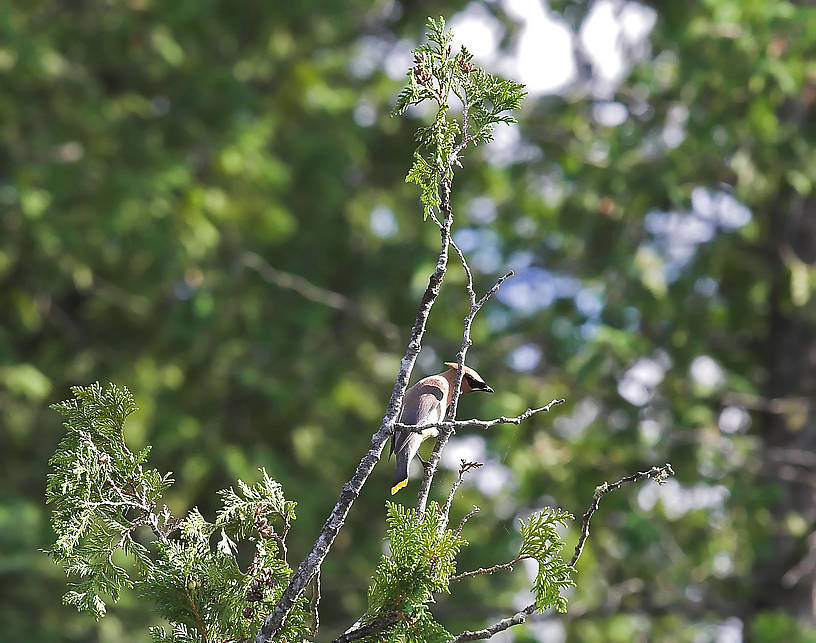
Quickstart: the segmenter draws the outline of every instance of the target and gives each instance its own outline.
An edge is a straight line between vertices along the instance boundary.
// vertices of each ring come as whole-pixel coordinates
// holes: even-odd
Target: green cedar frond
[[[218,492],[224,507],[218,512],[216,525],[224,528],[233,538],[244,539],[256,531],[256,518],[261,513],[268,514],[277,519],[281,526],[286,525],[295,518],[296,502],[285,500],[281,485],[270,478],[265,468],[258,468],[262,476],[260,481],[251,487],[239,479],[237,483],[239,493],[231,487]]]
[[[259,503],[283,512],[289,520],[294,518],[294,503],[286,501],[279,485],[262,469],[262,480],[253,486],[238,480],[239,495],[232,489],[220,491],[223,505],[216,523],[209,523],[194,507],[179,526],[180,539],[155,544],[160,554],[152,577],[139,585],[140,593],[156,605],[157,611],[175,626],[170,632],[159,629],[151,631],[155,640],[186,641],[191,635],[196,641],[203,626],[211,640],[249,639],[260,626],[264,615],[279,597],[289,580],[292,570],[278,556],[278,549],[274,541],[263,538],[255,527],[257,517],[256,508]],[[308,607],[305,599],[299,599],[281,635],[292,641],[303,641],[308,635],[307,617]],[[240,569],[235,558],[238,544],[229,537],[230,531],[237,539],[255,541],[256,553],[251,567],[246,574]],[[251,589],[256,583],[260,588],[258,597],[250,600]],[[263,575],[263,584],[257,580]]]
[[[542,511],[531,515],[526,523],[522,520],[520,527],[522,542],[518,557],[534,559],[539,565],[533,588],[536,598],[536,605],[539,612],[554,606],[559,612],[566,612],[567,599],[561,594],[562,590],[576,586],[570,575],[576,570],[564,562],[560,554],[564,543],[556,528],[567,526],[567,521],[575,518],[571,514],[559,508],[555,509],[548,507]]]
[[[194,628],[193,630],[182,624],[178,623],[171,626],[170,631],[166,631],[164,627],[149,627],[149,633],[153,641],[157,643],[199,643],[200,637]]]
[[[407,74],[407,83],[398,95],[392,115],[402,115],[408,107],[430,101],[436,105],[436,115],[432,125],[419,128],[417,135],[418,147],[406,180],[419,186],[425,218],[439,206],[439,181],[452,179],[454,165],[459,165],[460,152],[472,145],[476,146],[491,140],[494,127],[498,124],[516,122],[510,112],[518,110],[525,93],[523,85],[486,72],[472,63],[473,56],[463,45],[457,53],[452,52],[452,33],[445,30],[445,20],[441,18],[427,21],[427,41],[415,49],[413,63]],[[458,119],[449,117],[451,95],[457,97],[462,105],[463,115]]]
[[[47,478],[46,501],[53,505],[52,525],[57,537],[55,544],[47,553],[57,563],[64,567],[68,575],[80,579],[64,597],[66,603],[91,612],[97,619],[105,615],[105,596],[116,601],[122,589],[131,588],[134,582],[125,570],[112,561],[118,548],[133,557],[137,577],[150,575],[153,564],[144,547],[132,538],[133,530],[147,521],[155,500],[172,483],[172,479],[142,466],[150,450],[134,454],[126,445],[123,432],[124,421],[136,408],[132,395],[126,388],[110,384],[104,390],[98,382],[86,387],[72,387],[74,398],[51,406],[65,417],[66,433],[49,462],[52,469]]]
[[[454,638],[446,629],[435,620],[433,616],[427,608],[423,606],[417,609],[410,627],[405,629],[405,640],[409,643],[448,643]]]
[[[443,517],[438,505],[432,502],[419,523],[415,509],[387,502],[387,521],[391,555],[382,557],[375,571],[368,594],[368,608],[363,618],[364,623],[370,622],[379,616],[397,611],[403,617],[370,640],[380,640],[383,636],[390,641],[448,641],[453,638],[432,617],[425,604],[433,599],[433,594],[448,591],[448,580],[455,571],[455,559],[461,548],[468,543],[453,531],[443,527]]]
[[[405,179],[406,183],[414,183],[421,189],[420,198],[424,208],[424,216],[425,220],[441,203],[439,192],[439,185],[434,167],[417,151],[414,155],[414,162]]]
[[[175,520],[160,500],[173,481],[171,475],[146,468],[149,447],[134,455],[124,442],[123,421],[137,408],[128,389],[111,385],[104,389],[97,383],[87,387],[73,387],[73,398],[52,407],[64,415],[67,432],[52,458],[46,493],[47,501],[53,505],[52,523],[58,539],[48,553],[74,580],[64,598],[65,603],[90,612],[98,619],[106,613],[105,599],[117,600],[123,589],[136,588],[170,622],[169,627],[150,628],[153,641],[189,642],[248,639],[259,629],[264,616],[284,591],[292,572],[280,554],[291,521],[295,519],[295,502],[285,500],[281,486],[261,468],[261,480],[253,485],[237,480],[238,492],[231,488],[219,493],[223,504],[215,523],[208,522],[195,507],[180,521]],[[281,632],[281,640],[305,641],[310,633],[307,598],[298,599]],[[255,544],[255,557],[247,573],[241,570],[235,557],[239,540],[247,540]],[[132,536],[136,529],[148,525],[154,533],[153,552]],[[131,558],[136,568],[133,577],[113,560],[119,549]]]

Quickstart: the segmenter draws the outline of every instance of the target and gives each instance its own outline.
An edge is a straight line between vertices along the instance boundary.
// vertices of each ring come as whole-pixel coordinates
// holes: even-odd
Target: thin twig
[[[470,518],[480,511],[479,507],[473,504],[473,509],[464,516],[460,522],[454,534],[455,537],[458,537],[461,533],[465,525]]]
[[[468,295],[471,309],[476,305],[476,296],[473,285],[473,278],[471,270],[467,262],[466,257],[453,238],[451,238],[450,244],[458,256],[464,271],[466,279],[466,291]],[[442,224],[434,213],[430,213],[430,216],[433,221],[441,230]]]
[[[332,642],[334,643],[349,643],[374,633],[383,629],[396,622],[400,617],[396,611],[393,611],[388,614],[378,617],[368,624],[351,630],[343,634]]]
[[[543,412],[549,412],[552,407],[562,404],[566,402],[565,398],[553,399],[553,400],[543,407],[533,409],[529,408],[523,413],[517,416],[513,417],[502,416],[492,420],[483,420],[475,419],[448,421],[418,425],[407,425],[400,423],[396,424],[395,428],[400,430],[412,432],[421,432],[429,428],[435,427],[456,429],[466,427],[479,427],[485,429],[501,424],[511,424],[518,425],[523,421],[536,414]]]
[[[280,559],[288,566],[287,557],[287,549],[284,538],[280,535],[276,533],[272,533],[269,537],[274,540],[278,547],[278,554]]]
[[[390,341],[396,341],[399,336],[399,330],[397,326],[389,321],[366,311],[356,302],[344,295],[316,285],[299,275],[288,272],[272,266],[262,257],[256,253],[247,250],[241,256],[241,264],[255,271],[263,280],[280,288],[290,290],[309,300],[343,312],[357,319],[370,328],[382,334]]]
[[[581,533],[572,558],[569,565],[574,567],[580,557],[589,534],[589,528],[592,517],[597,510],[602,497],[626,484],[632,483],[649,478],[654,480],[659,484],[664,484],[674,472],[670,464],[666,463],[665,465],[652,467],[651,469],[626,476],[611,484],[606,482],[596,488],[592,503],[583,516],[582,521]],[[530,615],[536,611],[537,607],[534,602],[512,616],[501,620],[486,628],[480,630],[463,632],[454,639],[454,643],[459,643],[466,641],[488,639],[498,633],[516,625],[524,623]],[[451,580],[459,579],[451,576]],[[462,578],[466,575],[458,575]]]
[[[463,322],[463,337],[461,346],[457,356],[457,375],[446,417],[447,422],[455,420],[464,372],[464,363],[467,352],[472,343],[470,333],[474,318],[484,305],[498,290],[507,278],[513,277],[514,273],[510,271],[498,279],[494,286],[483,295],[481,299],[471,304],[470,309]],[[450,437],[453,431],[453,427],[442,427],[425,469],[417,500],[417,521],[423,520],[432,481],[441,458],[441,453]],[[467,277],[468,294],[473,292],[472,274],[468,266],[464,269]],[[467,266],[464,254],[459,254],[464,266]],[[472,303],[475,299],[475,293],[471,298]]]
[[[136,517],[131,519],[132,523],[128,530],[122,534],[118,547],[122,547],[127,537],[140,526],[149,526],[160,542],[167,542],[168,532],[161,529],[158,523],[158,516],[149,505],[144,488],[137,490],[133,484],[133,491],[126,496],[120,484],[113,480],[109,469],[105,468],[105,480],[120,500],[103,500],[89,503],[90,508],[105,507],[114,508],[135,509],[142,513]],[[98,448],[89,433],[80,430],[79,434],[82,440],[96,456],[100,461],[105,457],[109,458],[108,454]],[[169,517],[165,517],[165,527],[169,522]],[[137,470],[141,474],[141,465]]]
[[[449,514],[454,496],[458,488],[464,480],[464,475],[469,471],[473,469],[482,467],[484,463],[474,462],[469,462],[463,459],[462,458],[460,465],[458,475],[456,480],[452,486],[445,504],[442,511],[442,521],[440,527],[440,533],[446,528],[449,521]]]
[[[290,579],[289,584],[265,620],[255,639],[255,643],[267,643],[273,640],[290,610],[327,555],[353,504],[381,456],[386,441],[393,431],[394,425],[399,415],[412,370],[421,347],[431,309],[437,298],[447,269],[450,234],[453,219],[450,203],[450,178],[444,178],[440,184],[440,196],[445,217],[441,232],[440,250],[436,267],[418,307],[408,346],[402,360],[387,408],[378,431],[372,436],[370,448],[360,461],[351,479],[343,485],[341,493],[330,515],[327,519],[310,551]]]
[[[583,516],[580,536],[575,548],[574,554],[568,565],[574,567],[580,557],[589,534],[590,521],[597,510],[601,499],[610,492],[617,489],[626,484],[633,483],[647,478],[652,479],[662,486],[669,477],[675,474],[669,462],[662,466],[655,466],[648,470],[625,476],[616,482],[611,484],[606,482],[596,487],[592,503]]]
[[[487,568],[480,568],[454,575],[449,578],[450,582],[460,581],[461,580],[479,575],[491,575],[497,571],[508,570],[512,570],[516,564],[525,558],[529,558],[526,556],[518,556],[506,563],[497,564]]]
[[[536,604],[531,604],[511,617],[503,619],[484,629],[472,631],[464,631],[453,640],[453,643],[458,643],[475,640],[488,639],[498,633],[516,625],[524,623],[527,619],[536,609]]]
[[[209,639],[207,630],[199,611],[194,601],[186,590],[184,594],[188,602],[193,613],[196,624],[196,627],[201,635],[203,643],[208,643]]]
[[[462,118],[462,138],[459,144],[457,144],[452,153],[454,157],[458,157],[459,152],[466,148],[467,145],[474,140],[469,131],[469,114],[470,104],[467,95],[467,91],[463,88],[463,96],[459,97],[463,107]]]

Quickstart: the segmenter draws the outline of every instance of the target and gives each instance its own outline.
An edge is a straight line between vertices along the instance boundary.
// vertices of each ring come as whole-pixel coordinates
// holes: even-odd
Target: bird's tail
[[[408,470],[410,459],[409,449],[403,448],[396,453],[396,467],[391,489],[391,494],[393,495],[408,484]]]

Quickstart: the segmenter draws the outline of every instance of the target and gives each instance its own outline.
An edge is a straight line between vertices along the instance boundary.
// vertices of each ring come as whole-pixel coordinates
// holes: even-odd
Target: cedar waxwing
[[[404,399],[399,423],[414,425],[432,424],[444,421],[450,401],[450,396],[455,386],[457,374],[457,364],[445,362],[450,369],[439,374],[423,378],[407,390]],[[407,485],[410,463],[417,454],[422,440],[438,436],[438,427],[433,427],[421,432],[414,432],[395,430],[391,442],[390,455],[396,453],[396,468],[391,490],[392,495]],[[465,366],[461,387],[462,394],[474,391],[493,393],[493,390],[475,370]]]

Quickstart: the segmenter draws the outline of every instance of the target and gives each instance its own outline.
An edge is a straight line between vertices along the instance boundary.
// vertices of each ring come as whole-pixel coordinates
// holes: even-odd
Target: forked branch
[[[455,419],[464,373],[464,364],[467,352],[472,343],[470,336],[473,321],[478,313],[489,299],[497,292],[506,279],[512,277],[514,273],[510,271],[498,279],[492,288],[485,293],[479,300],[475,302],[475,294],[473,288],[472,274],[462,253],[458,253],[465,269],[467,287],[471,302],[470,309],[463,322],[463,337],[461,346],[457,356],[457,376],[445,420],[449,422]],[[431,485],[441,457],[441,453],[454,430],[452,426],[442,426],[435,445],[424,470],[424,474],[417,500],[417,519],[421,521],[426,507]]]
[[[651,479],[662,485],[674,472],[670,463],[660,466],[655,466],[645,471],[635,473],[624,477],[613,483],[604,482],[596,488],[592,502],[582,518],[581,532],[569,565],[574,567],[581,556],[590,532],[590,523],[594,513],[598,510],[601,499],[609,493],[625,485],[646,479]],[[467,641],[488,639],[497,634],[513,626],[524,623],[536,610],[536,603],[529,605],[512,616],[501,620],[481,630],[465,631],[460,634],[454,639],[454,643],[459,643]],[[453,577],[451,581],[483,573],[489,573],[507,568],[517,561],[511,561],[511,563],[473,571]]]

